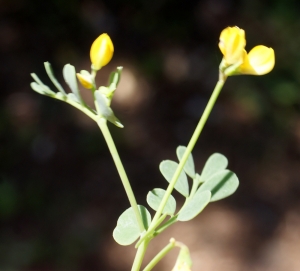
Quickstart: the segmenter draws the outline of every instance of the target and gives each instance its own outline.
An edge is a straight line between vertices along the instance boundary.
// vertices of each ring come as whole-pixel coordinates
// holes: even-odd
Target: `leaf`
[[[197,192],[199,191],[203,191],[208,190],[212,192],[211,202],[219,200],[227,197],[234,193],[238,187],[239,183],[239,181],[235,173],[229,170],[225,169],[225,170],[220,171],[213,175],[206,181],[201,185]]]
[[[121,75],[123,67],[119,66],[121,67],[117,67],[117,70],[111,73],[109,77],[109,81],[108,86],[111,90],[114,89],[116,89],[120,81],[121,77]]]
[[[69,64],[66,64],[63,69],[63,76],[66,83],[67,83],[71,90],[77,98],[79,102],[80,101],[83,99],[81,99],[77,83],[76,74],[76,72],[75,67]]]
[[[40,94],[47,95],[55,95],[55,91],[54,93],[48,86],[43,83],[35,73],[31,73],[32,78],[36,81],[34,83],[33,81],[30,85],[32,89]]]
[[[170,183],[176,170],[178,166],[178,163],[175,162],[170,160],[166,160],[161,162],[159,168],[162,174],[169,183]],[[188,197],[189,193],[189,187],[187,177],[183,170],[179,176],[174,188],[181,194],[186,197]]]
[[[112,110],[107,104],[106,100],[107,98],[98,90],[96,90],[94,94],[95,96],[95,104],[98,114],[106,119],[118,127],[122,128],[124,127],[121,123],[115,116]]]
[[[177,218],[178,221],[187,221],[192,219],[198,215],[207,205],[210,201],[211,197],[211,192],[206,190],[207,191],[199,191],[199,188],[198,190],[195,194],[182,209],[181,209]]]
[[[227,158],[223,155],[219,153],[215,153],[211,155],[206,162],[202,171],[201,176],[202,181],[206,181],[209,178],[214,174],[222,170],[226,169],[228,162]]]
[[[35,82],[31,82],[30,86],[31,86],[32,89],[40,94],[44,95],[45,94],[46,94],[44,90],[44,87],[40,85]]]
[[[148,193],[147,198],[147,202],[152,209],[156,211],[157,211],[162,200],[164,196],[166,191],[164,189],[156,188],[154,189]],[[176,209],[176,201],[172,195],[171,194],[164,208],[162,213],[164,214],[173,215]]]
[[[195,177],[195,170],[194,161],[192,155],[193,154],[190,154],[184,166],[184,170],[188,176],[189,176],[194,179]],[[177,156],[179,160],[180,162],[186,150],[186,147],[184,146],[178,146],[176,150],[176,151]]]
[[[138,223],[134,212],[132,208],[133,207],[130,207],[121,214],[117,222],[117,225],[113,232],[113,237],[117,243],[124,246],[132,244],[133,242],[137,240],[140,235],[140,231]],[[139,210],[146,230],[149,226],[151,222],[151,216],[148,210],[143,206],[142,205],[138,205]]]
[[[56,94],[45,85],[41,85],[36,83],[37,82],[32,82],[30,85],[32,89],[40,94],[45,95],[54,95]]]
[[[45,69],[50,79],[57,89],[64,95],[66,95],[66,93],[61,85],[57,80],[54,75],[52,70],[51,65],[49,62],[44,62]]]

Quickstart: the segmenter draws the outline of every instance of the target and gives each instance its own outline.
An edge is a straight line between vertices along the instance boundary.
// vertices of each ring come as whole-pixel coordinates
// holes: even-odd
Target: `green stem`
[[[147,238],[152,239],[150,236],[154,233],[155,229],[162,223],[165,218],[166,218],[167,214],[165,214],[161,216],[155,225],[154,225],[150,228],[147,229],[147,234],[146,234],[140,238],[140,240],[136,243],[135,248],[139,247],[142,242]]]
[[[155,229],[154,236],[160,235],[159,234],[172,225],[176,222],[177,222],[177,216],[179,215],[177,215],[175,216],[170,219],[160,227],[156,230]]]
[[[154,217],[150,226],[151,228],[151,225],[155,224],[160,217],[169,197],[170,196],[178,178],[188,158],[188,157],[192,151],[209,116],[215,103],[224,84],[226,79],[226,77],[222,77],[220,74],[220,78],[215,87],[213,92],[203,113],[191,139],[181,160],[168,187],[160,205]]]
[[[144,242],[138,247],[137,251],[133,264],[131,271],[139,271],[145,254],[147,248],[149,244],[150,240],[146,239],[148,240],[144,240]]]
[[[105,119],[101,118],[97,123],[101,130],[106,141],[116,166],[124,187],[128,198],[132,208],[135,214],[140,230],[141,234],[145,229],[145,228],[138,208],[136,200],[129,181],[122,163],[109,130]]]
[[[105,119],[100,116],[95,114],[92,110],[64,96],[56,96],[48,95],[51,97],[68,103],[74,107],[78,109],[84,113],[96,122],[100,128],[106,141],[114,161],[118,171],[129,201],[134,212],[141,232],[146,231],[138,208],[135,197],[126,173],[112,138]]]
[[[169,241],[171,242],[161,250],[150,262],[143,270],[144,271],[148,271],[152,270],[159,261],[168,253],[175,247],[176,243],[174,239],[173,238]]]

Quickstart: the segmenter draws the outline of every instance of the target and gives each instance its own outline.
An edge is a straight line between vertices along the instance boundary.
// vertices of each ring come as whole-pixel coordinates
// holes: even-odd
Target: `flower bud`
[[[83,87],[87,89],[92,89],[93,87],[93,81],[91,76],[89,72],[82,70],[81,72],[76,74],[77,78]]]
[[[93,43],[91,47],[90,54],[91,61],[94,69],[98,70],[102,67],[108,64],[113,56],[114,48],[113,44],[109,36],[105,33],[99,36]]]

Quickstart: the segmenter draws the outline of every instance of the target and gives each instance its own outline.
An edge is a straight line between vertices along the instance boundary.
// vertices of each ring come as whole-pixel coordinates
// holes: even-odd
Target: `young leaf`
[[[132,208],[133,207],[130,207],[121,214],[117,222],[117,225],[113,232],[113,237],[118,244],[125,246],[132,244],[133,242],[137,240],[140,235],[140,231],[139,226],[137,222],[135,214]],[[143,223],[145,227],[145,229],[147,229],[151,222],[151,216],[149,212],[144,206],[140,205],[138,205],[139,210],[142,217]]]
[[[40,94],[47,95],[54,95],[56,94],[45,85],[41,85],[36,83],[37,82],[32,82],[30,85],[32,89]]]
[[[123,67],[119,66],[121,67],[117,67],[117,70],[111,73],[109,77],[108,87],[111,89],[116,89],[118,85],[121,78],[121,75]]]
[[[35,82],[31,82],[30,86],[31,86],[32,89],[40,94],[44,95],[45,94],[46,94],[44,90],[44,87],[40,85]]]
[[[148,193],[147,198],[147,202],[152,209],[156,211],[157,211],[158,208],[166,191],[162,189],[158,188],[156,188],[154,189]],[[164,214],[173,215],[176,209],[176,201],[172,195],[171,194],[164,208],[162,213]]]
[[[227,197],[234,193],[238,187],[239,183],[239,181],[235,173],[231,171],[226,169],[218,172],[210,177],[210,178],[201,185],[197,192],[198,194],[198,191],[204,191],[208,190],[212,192],[211,202],[219,200]]]
[[[41,94],[46,95],[55,95],[55,94],[48,86],[43,83],[35,73],[31,73],[32,78],[36,81],[31,83],[31,88],[35,91]]]
[[[72,91],[79,101],[81,101],[81,99],[77,83],[75,67],[69,64],[66,64],[63,69],[63,76],[66,83],[67,83],[71,90]]]
[[[204,182],[205,181],[214,174],[221,170],[223,170],[227,168],[228,162],[227,158],[223,155],[219,153],[215,153],[211,155],[206,162],[201,174],[201,178]]]
[[[187,175],[194,179],[195,177],[195,168],[193,159],[192,154],[190,154],[186,162],[184,167],[184,171],[185,171]],[[186,147],[182,146],[178,146],[176,150],[176,151],[177,156],[179,160],[180,162],[182,158],[186,149]]]
[[[64,95],[66,95],[66,93],[59,82],[57,80],[54,75],[52,70],[51,65],[49,62],[44,62],[45,69],[50,79],[57,89]]]
[[[94,94],[95,96],[95,104],[98,114],[106,119],[117,126],[118,127],[122,128],[124,127],[121,123],[115,116],[112,110],[107,104],[106,100],[107,98],[98,90],[96,90]]]
[[[159,167],[162,174],[168,182],[170,182],[178,166],[178,163],[175,162],[170,160],[166,160],[161,162]],[[189,187],[187,177],[183,170],[179,176],[174,188],[185,197],[188,197],[189,193]]]
[[[206,190],[207,191],[199,191],[199,188],[198,190],[195,194],[183,208],[181,209],[177,218],[178,221],[187,221],[192,219],[198,215],[207,205],[210,201],[211,197],[211,192]]]

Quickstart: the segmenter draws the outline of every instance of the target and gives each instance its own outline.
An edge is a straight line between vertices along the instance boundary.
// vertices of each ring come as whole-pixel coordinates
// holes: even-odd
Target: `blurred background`
[[[100,270],[121,271],[130,270],[135,251],[133,247],[120,247],[113,241],[112,232],[118,217],[129,205],[106,144],[96,124],[72,107],[36,93],[30,88],[31,72],[38,74],[42,81],[54,89],[44,70],[43,62],[49,60],[58,79],[63,83],[62,70],[64,64],[71,63],[77,70],[90,69],[89,50],[94,39],[104,32],[110,35],[116,48],[112,62],[98,73],[98,85],[107,83],[109,73],[118,66],[124,66],[121,82],[116,92],[112,107],[126,128],[122,129],[109,125],[139,203],[146,206],[146,193],[156,187],[166,188],[167,184],[159,172],[158,165],[164,159],[176,159],[176,146],[187,144],[218,78],[218,67],[222,57],[217,45],[220,33],[227,26],[238,26],[246,31],[247,51],[259,44],[275,48],[276,66],[270,74],[263,76],[238,76],[229,78],[193,152],[196,168],[200,172],[207,158],[214,152],[221,152],[229,158],[229,167],[240,178],[240,186],[234,195],[222,201],[210,204],[195,220],[174,225],[150,246],[146,262],[173,237],[189,246],[194,263],[193,270],[252,271],[300,271],[300,49],[300,2],[295,0],[260,1],[230,0],[177,1],[171,0],[94,1],[58,0],[1,0],[0,5],[0,215],[0,270],[9,271],[90,271]],[[171,270],[178,252],[174,250],[155,270]],[[89,101],[90,95],[86,90],[83,94]],[[180,203],[183,198],[174,193]]]

